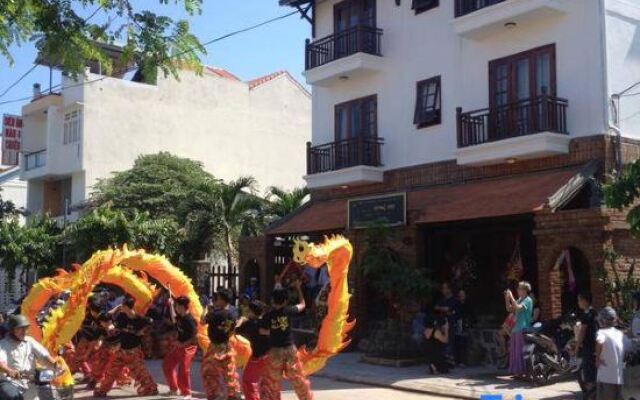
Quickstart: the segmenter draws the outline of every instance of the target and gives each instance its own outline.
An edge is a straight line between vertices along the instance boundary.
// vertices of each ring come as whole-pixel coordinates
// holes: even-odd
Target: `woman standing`
[[[504,291],[505,298],[516,318],[515,325],[512,330],[510,342],[509,367],[509,372],[515,376],[521,376],[526,374],[526,367],[523,354],[524,340],[523,330],[530,328],[533,315],[533,302],[530,296],[532,288],[528,282],[523,281],[518,284],[517,294],[518,292],[518,299],[517,301],[510,290]]]

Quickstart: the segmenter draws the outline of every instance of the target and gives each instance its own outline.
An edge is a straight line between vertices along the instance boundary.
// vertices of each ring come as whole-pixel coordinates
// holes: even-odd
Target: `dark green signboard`
[[[354,229],[365,228],[374,225],[398,226],[406,224],[406,196],[404,192],[399,194],[389,195],[358,199],[349,200],[348,206],[349,228]]]

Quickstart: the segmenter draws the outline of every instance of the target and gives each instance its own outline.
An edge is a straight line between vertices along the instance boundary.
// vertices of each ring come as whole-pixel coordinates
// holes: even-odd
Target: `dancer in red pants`
[[[245,400],[260,400],[262,388],[261,384],[264,373],[264,369],[266,360],[266,354],[269,349],[269,336],[264,334],[264,330],[268,330],[268,325],[263,317],[266,310],[266,305],[262,302],[258,300],[254,300],[249,305],[248,318],[241,318],[237,332],[249,340],[251,344],[252,354],[247,364],[244,369],[242,377],[242,389],[245,396]],[[259,333],[261,328],[263,330],[263,334]]]
[[[208,334],[211,342],[203,359],[201,367],[202,380],[208,400],[238,400],[241,398],[240,387],[235,361],[235,353],[229,344],[229,340],[235,329],[236,320],[228,310],[216,310],[207,314]]]
[[[107,393],[111,390],[118,377],[125,367],[129,368],[130,374],[136,385],[138,396],[149,396],[158,394],[157,386],[151,375],[145,366],[144,361],[144,356],[141,347],[141,337],[149,326],[149,322],[144,318],[137,315],[134,310],[135,300],[129,296],[115,312],[114,325],[119,330],[120,347],[116,352],[115,357],[99,386],[94,392],[94,397],[105,397]]]
[[[191,398],[191,384],[190,367],[197,350],[196,343],[197,326],[195,321],[188,311],[190,302],[188,297],[183,296],[177,298],[174,302],[171,298],[169,302],[171,323],[173,323],[178,333],[177,342],[173,349],[164,357],[163,364],[163,370],[169,389],[168,396],[175,396],[179,390],[183,398]]]
[[[283,376],[287,377],[298,398],[302,400],[312,400],[313,396],[308,379],[304,376],[300,359],[292,337],[290,316],[302,312],[305,308],[305,301],[300,287],[302,283],[299,280],[295,282],[299,303],[293,306],[287,306],[289,300],[287,290],[279,286],[272,292],[272,310],[264,316],[268,326],[268,330],[262,328],[260,332],[269,334],[271,348],[267,354],[262,391],[262,400],[281,400],[281,383]]]

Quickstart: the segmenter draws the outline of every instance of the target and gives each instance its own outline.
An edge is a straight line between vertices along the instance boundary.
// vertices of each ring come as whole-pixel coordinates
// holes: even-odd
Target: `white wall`
[[[373,94],[378,94],[378,134],[385,139],[382,158],[386,169],[390,169],[455,158],[456,143],[456,106],[468,111],[488,107],[488,64],[491,60],[552,43],[556,43],[557,73],[557,95],[569,99],[568,128],[572,137],[601,134],[605,131],[604,87],[599,28],[602,16],[598,11],[598,0],[560,0],[566,5],[568,12],[564,14],[521,23],[514,29],[502,29],[480,40],[465,39],[455,34],[452,25],[454,14],[453,1],[440,1],[440,7],[416,15],[411,8],[411,1],[402,1],[399,8],[394,1],[377,0],[377,24],[384,32],[382,41],[383,65],[381,73],[370,72],[347,80],[338,80],[330,87],[313,87],[313,143],[318,144],[334,141],[334,104]],[[416,82],[437,75],[442,75],[442,124],[424,129],[416,129],[413,122],[416,93]],[[316,37],[323,37],[333,32],[333,7],[339,0],[329,0],[316,5]]]
[[[235,179],[242,175],[254,175],[262,189],[275,184],[289,189],[303,184],[301,177],[306,172],[304,146],[310,138],[310,99],[307,93],[284,76],[250,90],[247,84],[207,73],[201,78],[190,72],[183,72],[180,81],[169,78],[161,78],[156,86],[109,78],[84,86],[83,164],[85,184],[89,188],[100,178],[108,177],[112,172],[128,169],[139,155],[164,151],[203,162],[206,169],[215,176],[227,180]],[[90,74],[89,80],[97,78]]]
[[[640,0],[606,0],[606,12],[605,16],[606,26],[608,95],[619,93],[640,81]],[[640,96],[632,94],[640,92],[640,86],[627,92],[632,96],[623,96],[620,101],[620,124],[624,135],[638,139],[640,135]]]

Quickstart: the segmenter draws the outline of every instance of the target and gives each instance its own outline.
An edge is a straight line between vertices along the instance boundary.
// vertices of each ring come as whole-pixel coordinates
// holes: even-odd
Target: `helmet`
[[[7,326],[9,330],[20,328],[24,328],[30,326],[30,323],[28,319],[23,315],[11,315],[8,319],[8,321]]]

